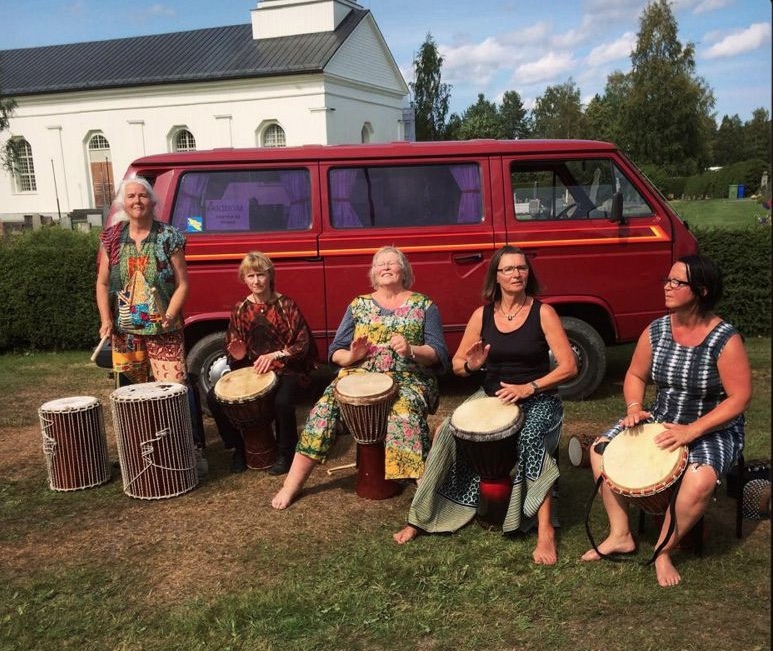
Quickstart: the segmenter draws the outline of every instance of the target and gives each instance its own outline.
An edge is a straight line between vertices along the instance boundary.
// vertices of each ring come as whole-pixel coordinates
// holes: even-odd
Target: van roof
[[[368,159],[403,158],[407,156],[440,156],[498,154],[570,153],[612,151],[617,149],[616,145],[606,142],[586,140],[553,140],[545,139],[505,140],[482,139],[463,141],[408,142],[404,141],[370,144],[324,145],[308,145],[293,147],[263,148],[224,148],[152,155],[135,160],[132,166],[210,165],[214,162],[221,163],[244,163],[254,161],[307,161],[311,160]]]

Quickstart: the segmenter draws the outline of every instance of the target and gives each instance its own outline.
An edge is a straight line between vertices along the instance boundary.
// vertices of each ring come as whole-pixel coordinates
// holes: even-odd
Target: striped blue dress
[[[649,339],[652,351],[651,378],[656,388],[656,395],[653,403],[647,410],[651,412],[653,421],[681,424],[689,424],[712,410],[727,397],[721,382],[717,365],[718,359],[727,342],[738,331],[731,325],[722,320],[698,346],[683,346],[674,341],[671,328],[671,318],[667,315],[652,322],[649,327]],[[719,475],[727,473],[743,449],[745,416],[739,415],[719,430],[708,433],[689,444],[689,464],[711,465]],[[603,434],[611,439],[623,429],[621,425],[617,425]]]

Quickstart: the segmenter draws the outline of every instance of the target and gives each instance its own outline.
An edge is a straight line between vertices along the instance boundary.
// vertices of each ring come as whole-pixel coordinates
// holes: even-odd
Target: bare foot
[[[533,552],[533,559],[536,564],[553,565],[557,562],[557,550],[554,532],[546,532],[542,534],[538,532],[536,546]]]
[[[681,582],[681,577],[672,562],[668,553],[661,553],[654,561],[658,584],[662,587],[668,587],[677,585]]]
[[[272,500],[271,504],[274,509],[281,510],[288,508],[294,501],[300,492],[300,489],[294,489],[283,486],[277,493]]]
[[[403,544],[408,542],[414,539],[418,534],[418,529],[410,525],[406,525],[403,529],[393,535],[393,539],[399,544]]]
[[[597,548],[604,554],[607,555],[618,553],[627,554],[636,551],[636,544],[630,532],[621,536],[610,536],[600,543]],[[581,556],[581,561],[599,561],[601,558],[595,549],[590,549]]]

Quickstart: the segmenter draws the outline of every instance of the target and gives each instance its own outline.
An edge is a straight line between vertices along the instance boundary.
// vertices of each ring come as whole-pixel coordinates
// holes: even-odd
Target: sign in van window
[[[640,194],[634,185],[618,166],[611,159],[553,159],[545,161],[512,162],[510,172],[515,218],[519,220],[575,220],[611,217],[612,196],[618,192],[622,194],[624,218],[651,217],[654,211]]]
[[[309,172],[304,169],[283,169],[273,170],[200,171],[184,173],[181,178],[173,209],[172,224],[187,233],[220,233],[267,232],[308,229],[311,225],[311,192]]]
[[[446,225],[476,224],[483,221],[481,174],[477,164],[439,164],[435,165],[409,165],[335,168],[330,170],[328,178],[331,222],[333,227],[343,229],[370,227],[381,228],[399,228]]]

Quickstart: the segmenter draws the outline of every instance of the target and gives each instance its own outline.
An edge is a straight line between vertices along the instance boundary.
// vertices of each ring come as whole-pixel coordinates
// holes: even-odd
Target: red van
[[[697,251],[697,242],[659,192],[612,143],[574,140],[467,141],[213,150],[147,156],[133,162],[125,176],[141,175],[152,183],[159,199],[158,217],[186,232],[191,292],[185,310],[189,369],[199,375],[204,391],[225,371],[222,344],[231,306],[246,293],[236,271],[245,252],[258,249],[269,255],[276,265],[278,289],[296,299],[311,327],[323,358],[347,305],[356,294],[369,291],[368,270],[373,252],[387,243],[405,251],[414,267],[417,291],[426,292],[439,306],[450,350],[455,351],[471,312],[480,304],[484,273],[494,250],[507,243],[522,247],[530,257],[541,286],[540,298],[553,305],[561,316],[580,364],[578,376],[560,389],[565,398],[583,399],[597,388],[605,373],[605,346],[634,341],[653,318],[664,313],[661,279],[677,257]]]

